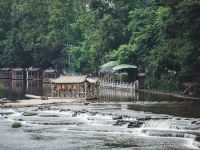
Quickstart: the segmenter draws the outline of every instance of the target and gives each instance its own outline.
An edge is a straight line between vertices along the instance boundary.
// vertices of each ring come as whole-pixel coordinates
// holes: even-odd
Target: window
[[[22,74],[21,70],[20,72],[16,72],[16,75],[22,75]]]

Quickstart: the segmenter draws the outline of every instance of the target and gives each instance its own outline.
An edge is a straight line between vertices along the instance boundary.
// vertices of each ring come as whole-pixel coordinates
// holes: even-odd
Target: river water
[[[105,89],[100,91],[100,99],[97,101],[91,101],[89,105],[85,105],[81,102],[77,102],[59,105],[46,105],[34,107],[16,108],[0,108],[0,150],[34,150],[39,149],[60,150],[64,150],[68,149],[77,150],[83,149],[87,150],[100,149],[123,149],[127,150],[131,149],[140,150],[172,150],[199,149],[200,145],[199,140],[200,142],[200,102],[196,101],[175,98],[167,96],[145,94],[143,93],[133,93],[125,91],[118,91]],[[15,129],[10,127],[14,121],[22,122],[22,127]],[[42,92],[40,87],[40,94],[48,94],[48,92]],[[13,89],[11,90],[15,92],[15,95],[19,94]],[[26,88],[26,92],[31,89]]]

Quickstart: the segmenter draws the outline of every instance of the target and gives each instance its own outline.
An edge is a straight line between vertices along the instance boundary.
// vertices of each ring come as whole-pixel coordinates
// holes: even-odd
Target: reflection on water
[[[26,93],[34,95],[42,96],[43,95],[42,90],[42,82],[41,81],[27,80],[26,87]]]
[[[167,114],[184,117],[188,117],[199,118],[200,116],[200,101],[195,100],[189,100],[167,96],[162,95],[145,93],[133,92],[127,90],[121,91],[122,90],[106,89],[100,89],[100,99],[98,99],[98,102],[113,102],[115,103],[126,102],[128,103],[127,107],[131,110],[134,110],[147,112],[151,112],[159,114]],[[50,84],[44,84],[40,81],[29,80],[25,82],[26,81],[20,80],[8,80],[2,79],[4,80],[0,80],[5,86],[6,88],[1,95],[1,97],[6,97],[11,100],[24,99],[25,94],[31,94],[41,96],[46,96],[50,97],[51,95],[51,89]]]
[[[0,149],[18,149],[22,150],[33,149],[92,149],[117,149],[160,150],[166,149],[171,150],[175,150],[196,149],[200,148],[200,111],[200,102],[160,95],[108,89],[100,89],[100,99],[97,101],[91,101],[90,105],[85,105],[82,103],[70,103],[59,105],[48,105],[19,108],[0,108]],[[38,81],[32,81],[24,82],[19,80],[7,81],[4,80],[6,86],[5,93],[7,92],[6,96],[10,99],[20,99],[20,95],[23,97],[25,93],[44,95],[50,94],[50,86],[46,84],[44,85]],[[22,128],[18,129],[11,129],[11,123],[17,120],[22,124]]]
[[[152,94],[148,93],[124,91],[109,89],[102,89],[100,92],[100,98],[101,96],[100,102],[116,102],[114,103],[127,102],[128,104],[128,109],[133,110],[139,111],[150,112],[158,114],[168,114],[182,117],[186,117],[199,118],[200,116],[200,101],[173,97],[174,96],[169,96],[156,94]]]
[[[18,80],[4,79],[0,79],[0,81],[3,85],[4,84],[5,89],[2,91],[1,92],[1,97],[5,97],[11,100],[25,99],[25,94],[29,94],[41,96],[45,95],[46,96],[50,96],[50,85],[47,86],[48,88],[44,88],[46,87],[46,85],[43,85],[42,81],[36,80],[26,80],[28,81],[22,80]]]

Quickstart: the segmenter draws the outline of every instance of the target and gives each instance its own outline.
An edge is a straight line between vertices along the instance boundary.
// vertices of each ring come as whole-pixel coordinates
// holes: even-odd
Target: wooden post
[[[51,92],[51,96],[53,97],[54,96],[53,93],[52,86],[52,82],[50,82]]]
[[[85,100],[87,97],[87,82],[85,80]]]
[[[131,82],[131,93],[133,90],[133,82]]]

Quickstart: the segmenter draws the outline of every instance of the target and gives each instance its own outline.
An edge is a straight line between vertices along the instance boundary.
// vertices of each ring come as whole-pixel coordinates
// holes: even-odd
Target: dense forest
[[[34,66],[44,68],[50,67],[59,68],[66,67],[74,72],[81,73],[87,73],[96,72],[100,65],[112,60],[116,60],[120,63],[125,63],[137,65],[144,62],[148,67],[150,71],[148,79],[150,83],[155,80],[184,81],[200,81],[200,0],[0,0],[0,65],[3,67],[25,67]]]

